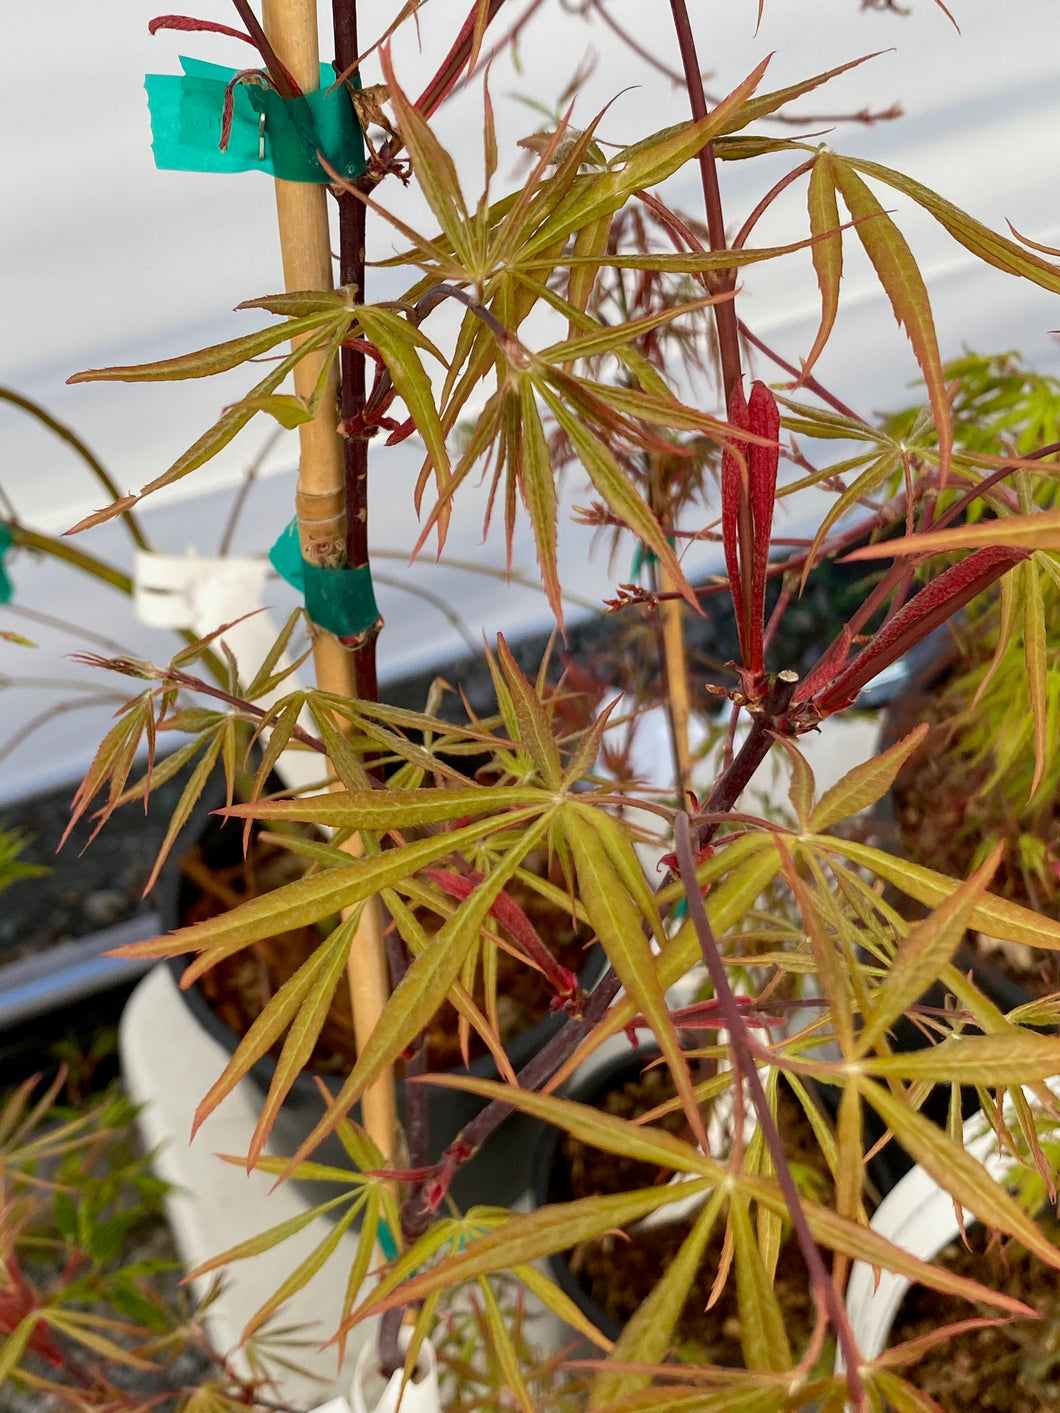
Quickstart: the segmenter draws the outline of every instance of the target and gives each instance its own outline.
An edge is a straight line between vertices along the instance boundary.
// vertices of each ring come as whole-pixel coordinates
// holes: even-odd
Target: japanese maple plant
[[[246,302],[277,317],[269,329],[159,364],[88,371],[79,380],[204,377],[294,345],[169,471],[75,527],[84,532],[200,467],[259,412],[300,430],[299,538],[306,565],[349,574],[370,564],[366,490],[378,444],[416,435],[423,445],[420,546],[442,547],[470,476],[484,468],[508,543],[526,515],[562,647],[564,566],[557,548],[561,470],[593,488],[585,519],[640,546],[651,562],[650,588],[615,585],[613,613],[645,612],[655,629],[675,767],[666,784],[624,777],[614,707],[572,710],[588,670],[524,675],[502,636],[490,643],[496,717],[400,711],[377,700],[378,620],[346,632],[311,629],[318,686],[262,705],[294,623],[254,679],[208,680],[192,647],[167,667],[114,659],[107,666],[146,681],[100,749],[75,803],[79,814],[105,789],[104,814],[151,783],[129,784],[137,744],[183,732],[185,747],[152,769],[199,759],[179,815],[183,819],[216,760],[235,778],[241,726],[267,741],[251,797],[226,812],[264,826],[303,820],[331,834],[292,845],[308,855],[306,876],[222,915],[127,950],[142,957],[193,955],[186,981],[278,930],[331,920],[317,952],[272,999],[199,1109],[202,1119],[281,1036],[287,1037],[246,1163],[289,1178],[333,1130],[350,1153],[349,1192],[326,1203],[360,1238],[337,1336],[380,1314],[384,1363],[399,1365],[398,1326],[415,1311],[411,1361],[444,1291],[470,1281],[496,1313],[490,1278],[511,1271],[598,1347],[590,1407],[732,1409],[925,1407],[907,1370],[917,1351],[861,1361],[843,1307],[845,1275],[856,1257],[1008,1314],[1028,1313],[1018,1301],[915,1259],[870,1230],[863,1196],[866,1111],[978,1219],[1060,1269],[1060,1256],[1015,1199],[917,1108],[932,1083],[980,1086],[995,1124],[1054,1182],[1034,1128],[1060,1064],[1060,1040],[1004,1015],[950,961],[967,926],[1044,949],[1060,947],[1060,924],[991,895],[996,849],[969,878],[946,878],[847,837],[836,826],[883,795],[922,735],[918,729],[820,794],[800,747],[882,671],[973,599],[1005,583],[1005,636],[1033,623],[1058,540],[1051,513],[1015,515],[1007,478],[1051,473],[1055,449],[958,448],[925,279],[887,203],[899,191],[983,263],[1057,293],[1056,252],[996,233],[907,175],[801,136],[826,124],[791,106],[843,69],[770,90],[768,56],[717,99],[704,92],[700,44],[723,10],[658,3],[658,54],[646,55],[640,111],[651,114],[650,85],[684,82],[688,120],[617,147],[611,108],[587,119],[576,103],[530,141],[526,174],[502,185],[487,66],[530,25],[548,26],[551,1],[476,0],[454,33],[423,3],[404,6],[382,34],[355,0],[333,0],[336,83],[370,137],[364,174],[348,180],[319,152],[331,185],[278,181],[287,288]],[[607,1152],[636,1155],[685,1180],[523,1212],[447,1205],[451,1177],[514,1107]],[[847,245],[860,245],[915,353],[928,393],[923,413],[899,440],[838,399],[812,372],[834,329]],[[511,1072],[496,1032],[494,919],[512,915],[506,887],[517,878],[559,897],[603,944],[608,967],[588,995],[524,926],[506,940],[548,976],[564,1024],[521,1073]],[[687,1244],[613,1345],[531,1262],[701,1194]],[[410,1097],[405,1135],[395,1126],[391,1076],[446,997],[497,1058],[501,1081],[418,1079],[459,1084],[489,1101],[437,1164],[427,1164],[422,1104]],[[626,1030],[658,1048],[686,1123],[683,1137],[563,1099],[556,1091],[606,1040]],[[349,975],[362,991],[358,1058],[318,1128],[288,1161],[262,1155],[278,1106],[310,1054],[332,996]],[[154,27],[236,34],[256,50],[251,80],[293,104],[317,85],[316,14],[311,0],[236,1],[231,26],[166,15]],[[813,567],[851,552],[890,555],[902,549],[807,674],[776,658],[784,617]],[[791,364],[768,346],[741,307],[741,270],[808,248],[822,306],[818,334]],[[719,1370],[673,1354],[675,1324],[710,1227],[726,1233],[717,1281],[737,1284],[744,1368]],[[834,1131],[812,1115],[835,1180],[832,1203],[800,1192],[774,1120],[778,1076],[836,1094]],[[706,595],[731,600],[741,655],[693,700],[685,634]],[[486,185],[470,198],[433,123],[458,84],[480,96]],[[784,1233],[800,1247],[817,1320],[809,1345],[792,1348],[772,1280]],[[716,779],[694,796],[688,717],[713,705],[732,714]],[[739,798],[771,754],[791,768],[790,813],[783,823],[741,811]],[[273,762],[290,746],[316,753],[327,789],[299,797],[262,799]],[[445,60],[419,98],[409,93],[388,41],[405,24]],[[815,533],[795,549],[773,545],[776,501],[810,492],[823,509]],[[759,220],[796,183],[806,187],[806,219],[784,246],[755,246]],[[364,252],[369,221],[401,250],[380,263],[405,275],[403,296],[374,303]],[[709,1106],[728,1090],[755,1121],[753,1136],[720,1147],[707,1142]],[[683,571],[683,546],[720,538],[725,573],[694,589]],[[724,207],[723,165],[767,170],[757,205]],[[688,164],[699,167],[702,208],[674,211],[663,184]],[[388,193],[417,185],[434,224],[418,231],[388,207]],[[905,1012],[920,1018],[933,1044],[893,1054],[888,1031]],[[1044,653],[1026,655],[1027,709],[1044,712]],[[700,968],[700,998],[675,1018],[670,988]],[[564,885],[528,875],[524,861],[545,846]],[[650,817],[664,861],[654,875],[637,851]],[[617,40],[633,42],[602,0],[583,8]],[[337,202],[340,249],[335,282],[326,231],[328,201]],[[510,1348],[511,1406],[533,1407]],[[883,885],[931,910],[910,924]],[[928,1013],[920,998],[938,980],[951,1002]],[[723,22],[754,26],[753,4]],[[397,1251],[376,1256],[381,1223]],[[484,1321],[504,1355],[500,1317]]]

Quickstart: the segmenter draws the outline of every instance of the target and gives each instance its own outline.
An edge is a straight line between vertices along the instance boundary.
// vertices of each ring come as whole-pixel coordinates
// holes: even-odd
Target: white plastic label
[[[244,684],[251,680],[275,642],[278,633],[269,613],[263,609],[263,597],[270,564],[263,558],[230,557],[202,558],[193,549],[181,557],[138,550],[134,563],[134,605],[140,621],[159,628],[188,629],[203,638],[229,623],[222,639],[237,661]],[[277,772],[290,788],[303,789],[319,783],[323,774],[321,758],[315,753],[286,750],[276,765]],[[273,700],[297,690],[301,684],[297,676],[288,676],[273,694],[257,698],[257,705],[267,708]],[[307,710],[299,723],[315,733],[312,717]],[[285,655],[276,666],[281,671],[290,663]]]

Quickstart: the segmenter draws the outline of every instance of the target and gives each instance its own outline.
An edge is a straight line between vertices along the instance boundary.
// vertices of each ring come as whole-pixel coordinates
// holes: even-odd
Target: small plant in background
[[[21,856],[29,842],[25,832],[17,829],[0,829],[0,893],[18,879],[39,877],[48,872],[46,867],[24,861]]]
[[[212,1297],[197,1301],[177,1286],[182,1270],[169,1252],[160,1205],[169,1187],[152,1172],[151,1159],[137,1144],[134,1106],[115,1090],[73,1110],[59,1102],[66,1083],[65,1069],[44,1089],[32,1077],[5,1097],[0,1116],[0,1408],[23,1408],[18,1396],[31,1394],[53,1408],[131,1410],[153,1407],[253,1407],[269,1383],[271,1358],[289,1360],[292,1341],[264,1332],[247,1351],[247,1364],[222,1357],[212,1348],[205,1323]]]
[[[931,791],[937,808],[923,826],[950,840],[950,856],[958,867],[977,866],[999,836],[1010,840],[1004,868],[1015,876],[1005,892],[1054,913],[1058,839],[1055,813],[1060,767],[1052,742],[1060,708],[1060,669],[1048,630],[1060,611],[1059,578],[1052,555],[1041,553],[1021,570],[1027,611],[1017,614],[1021,597],[1016,584],[1003,579],[997,593],[972,602],[953,631],[949,677],[930,712],[940,725],[934,741],[946,744]],[[954,389],[953,414],[955,445],[975,451],[1007,444],[1018,457],[1048,457],[1060,449],[1060,381],[1024,367],[1014,353],[989,358],[971,353],[946,367]],[[999,487],[1013,513],[1057,508],[1057,482],[1048,470],[1037,474],[1030,464]],[[912,409],[889,418],[888,427],[902,437],[916,424],[916,411]],[[983,506],[964,505],[968,523],[979,521]],[[946,797],[961,798],[959,818],[947,806]],[[941,774],[948,763],[954,772],[952,789]]]
[[[315,1145],[336,1132],[351,1161],[343,1226],[364,1215],[339,1335],[380,1314],[382,1367],[401,1367],[401,1321],[415,1311],[409,1368],[445,1294],[463,1286],[490,1353],[449,1369],[474,1407],[503,1379],[508,1402],[532,1412],[538,1393],[520,1364],[522,1304],[499,1305],[488,1278],[509,1271],[600,1349],[589,1406],[764,1410],[926,1405],[892,1360],[861,1361],[842,1299],[854,1258],[1010,1313],[1020,1300],[911,1257],[869,1229],[863,1198],[866,1111],[978,1219],[1060,1268],[1060,1254],[1003,1186],[919,1110],[934,1082],[991,1089],[992,1122],[1020,1130],[1044,1183],[1053,1181],[1025,1091],[1060,1072],[1060,1040],[1000,1011],[952,960],[967,927],[1039,950],[1060,948],[1060,923],[992,892],[1002,846],[951,877],[832,832],[883,796],[926,734],[925,722],[820,793],[800,745],[913,646],[971,604],[999,603],[996,657],[1025,689],[1032,734],[999,741],[1043,789],[1056,706],[1044,654],[1046,607],[1056,591],[1057,516],[1032,493],[1058,449],[1041,382],[1013,391],[1011,367],[943,365],[923,275],[886,201],[899,190],[984,263],[1060,293],[1060,270],[1040,248],[998,235],[903,173],[773,132],[841,68],[769,91],[767,57],[718,101],[708,99],[687,4],[670,0],[667,65],[679,64],[692,118],[623,147],[610,145],[608,112],[533,135],[529,174],[503,194],[490,88],[480,82],[485,188],[470,196],[431,121],[456,82],[475,73],[503,0],[476,0],[458,32],[430,35],[445,60],[419,99],[408,93],[384,32],[363,50],[355,0],[334,0],[336,82],[327,100],[384,136],[332,151],[306,115],[319,81],[311,3],[234,4],[262,67],[219,86],[226,124],[248,103],[266,131],[286,112],[318,176],[278,182],[287,290],[245,302],[277,317],[267,329],[158,364],[90,370],[79,381],[200,378],[291,348],[188,451],[135,495],[117,496],[75,530],[133,513],[142,497],[195,471],[261,411],[300,431],[302,454],[295,529],[277,557],[305,591],[318,685],[286,692],[280,658],[297,629],[293,619],[261,667],[226,658],[219,630],[162,667],[121,656],[93,660],[143,684],[101,746],[74,803],[75,819],[103,795],[99,821],[189,760],[197,763],[166,847],[217,763],[228,774],[231,816],[269,826],[296,821],[331,831],[328,840],[286,841],[309,864],[304,878],[128,952],[149,958],[193,953],[184,982],[290,927],[321,926],[324,940],[268,1001],[197,1113],[200,1123],[264,1053],[282,1047],[246,1165],[309,1178]],[[501,635],[488,658],[498,712],[488,721],[400,710],[379,702],[368,530],[369,447],[416,433],[425,453],[414,497],[427,541],[441,548],[470,478],[484,473],[509,547],[525,512],[557,628],[565,628],[558,475],[582,475],[592,485],[582,517],[634,551],[648,583],[616,583],[613,608],[647,607],[674,762],[671,778],[638,789],[613,742],[611,709],[571,714],[592,665],[574,662],[566,690],[521,667]],[[514,1108],[560,1127],[587,1146],[640,1158],[673,1181],[518,1213],[489,1206],[454,1215],[445,1205],[452,1180]],[[860,244],[923,371],[928,406],[882,426],[846,405],[813,374],[841,307],[844,247]],[[692,1231],[613,1346],[531,1262],[696,1198]],[[444,997],[497,1060],[501,1081],[421,1075],[407,1092],[443,1082],[489,1101],[435,1161],[429,1158],[422,1099],[410,1098],[405,1136],[397,1140],[392,1068],[417,1050]],[[623,1030],[651,1034],[670,1076],[682,1132],[601,1112],[555,1093],[576,1068]],[[348,984],[360,1054],[316,1129],[288,1162],[262,1153],[281,1102],[308,1061],[334,994]],[[817,337],[790,362],[743,319],[739,270],[808,248],[822,305]],[[730,721],[718,775],[694,795],[688,631],[701,598],[720,594],[732,601],[735,660],[709,687]],[[801,677],[784,658],[783,622],[813,566],[853,555],[894,558]],[[736,1283],[742,1371],[674,1357],[676,1323],[712,1229],[724,1233],[716,1281]],[[497,1021],[497,948],[546,975],[563,1026],[516,1075],[505,1061]],[[834,1129],[804,1102],[832,1177],[834,1197],[801,1190],[776,1124],[776,1073],[838,1092]],[[608,966],[588,994],[510,902],[515,881],[564,908],[600,940]],[[800,1251],[813,1304],[810,1339],[793,1344],[773,1281],[785,1226]],[[770,755],[789,761],[791,824],[744,813],[739,800]],[[777,503],[816,488],[831,497],[808,541],[777,558]],[[271,769],[288,746],[311,754],[331,791],[266,801]],[[373,302],[363,252],[369,217],[404,247],[382,264],[404,273],[401,299]],[[935,981],[948,991],[929,1049],[893,1053],[890,1033]],[[782,247],[752,245],[760,218],[796,182],[805,183],[807,216]],[[723,207],[721,164],[769,162],[758,204],[738,214]],[[721,539],[725,574],[698,591],[684,573],[680,548],[698,538]],[[393,178],[417,183],[434,224],[416,231],[386,205]],[[657,187],[695,163],[704,205],[694,217],[673,210]],[[648,876],[630,804],[648,808],[666,845],[661,874]],[[231,804],[247,729],[265,743],[246,801]],[[711,992],[691,1019],[670,988],[705,973]],[[333,289],[323,169],[339,209],[339,277]],[[724,1098],[735,1115],[723,1145],[707,1141],[712,1104]],[[911,925],[882,893],[886,883],[931,912]],[[221,1264],[283,1239],[281,1227],[208,1264]],[[559,881],[535,876],[528,861],[547,847]],[[166,16],[153,27],[216,31],[215,23]],[[166,762],[153,755],[169,730],[187,739]],[[840,1376],[819,1363],[829,1337],[844,1360]],[[786,923],[761,912],[771,889],[786,902]],[[935,552],[973,547],[938,569]],[[281,1301],[270,1292],[252,1329]],[[332,1250],[329,1237],[295,1279]],[[767,616],[768,581],[783,583]],[[141,745],[150,770],[133,779]]]
[[[526,1309],[526,1291],[516,1280],[492,1277],[479,1283],[478,1288],[459,1292],[439,1306],[432,1334],[439,1366],[443,1406],[452,1413],[490,1412],[507,1407],[531,1406],[538,1413],[577,1413],[584,1407],[589,1385],[585,1374],[563,1368],[565,1350],[544,1358],[535,1347],[535,1322]]]

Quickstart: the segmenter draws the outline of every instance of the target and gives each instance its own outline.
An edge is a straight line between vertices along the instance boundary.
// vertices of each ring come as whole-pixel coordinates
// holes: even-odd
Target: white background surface
[[[142,79],[145,72],[174,72],[180,52],[243,66],[247,47],[208,35],[147,35],[147,19],[166,8],[133,0],[39,0],[6,9],[0,69],[0,99],[4,218],[0,232],[0,380],[45,403],[86,438],[124,488],[135,489],[162,471],[246,385],[241,373],[214,383],[64,386],[75,369],[166,356],[250,330],[255,316],[230,313],[236,302],[280,288],[271,183],[254,175],[219,177],[154,171]],[[953,0],[961,35],[929,0],[914,0],[911,16],[859,11],[857,0],[768,0],[757,37],[755,0],[692,6],[711,92],[720,96],[774,49],[766,90],[874,50],[891,50],[798,105],[799,112],[828,114],[901,102],[908,116],[896,123],[840,129],[827,137],[834,148],[901,167],[1002,230],[1006,218],[1039,242],[1060,244],[1055,180],[1060,154],[1056,0]],[[685,117],[684,98],[658,74],[551,0],[522,40],[522,74],[501,59],[490,76],[502,151],[496,193],[519,180],[518,139],[538,127],[537,116],[511,98],[516,92],[553,104],[590,47],[602,57],[578,101],[574,120],[583,122],[624,88],[605,121],[604,135],[620,143]],[[928,220],[887,191],[930,281],[943,355],[1016,347],[1043,368],[1057,368],[1056,297],[980,266]],[[841,326],[817,373],[857,409],[869,412],[902,403],[917,370],[910,350],[850,241]],[[0,408],[0,480],[26,523],[57,532],[99,503],[101,497],[70,453],[16,412]],[[215,551],[230,487],[269,431],[253,423],[212,468],[203,469],[144,517],[159,549]],[[173,651],[167,635],[135,625],[119,596],[22,556],[13,566],[18,602],[45,608],[157,658]],[[748,276],[742,316],[792,361],[806,352],[815,332],[816,291],[808,258],[794,257]],[[0,801],[74,776],[106,721],[99,710],[64,714],[0,767]],[[472,633],[543,622],[541,595],[425,564],[408,574],[462,612]],[[388,626],[379,650],[385,675],[460,648],[460,637],[437,611],[384,584],[377,595]],[[372,529],[377,546],[406,549],[416,537],[409,492],[420,461],[415,444],[372,450]],[[294,440],[285,439],[270,458],[271,476],[255,489],[237,544],[246,552],[266,549],[290,514]],[[420,54],[411,28],[394,47],[399,76],[416,95],[462,19],[469,0],[429,0],[420,17],[429,52]],[[0,642],[0,674],[86,680],[62,655],[79,645],[74,636],[37,629],[0,610],[0,626],[26,632],[42,645],[35,654]],[[455,150],[470,199],[477,197],[481,164],[476,95],[468,93],[451,102],[439,127]],[[569,589],[598,600],[612,582],[604,555],[589,563],[589,532],[566,526],[561,537]],[[664,4],[615,0],[610,9],[651,50],[677,63]],[[504,564],[498,534],[480,551],[482,495],[472,490],[457,511],[447,552]],[[785,163],[722,172],[729,227],[734,230]],[[62,693],[11,687],[0,693],[0,743]],[[803,186],[757,229],[756,243],[778,243],[804,234]],[[699,214],[698,177],[692,165],[669,184],[670,203]],[[87,537],[84,545],[98,554],[125,556],[122,532],[110,526]],[[234,10],[220,0],[200,0],[193,13],[235,23]],[[423,215],[416,195],[387,194],[410,220]],[[535,574],[533,547],[524,533],[516,548],[515,563]],[[390,274],[376,273],[369,297],[398,292]],[[376,224],[373,254],[387,254],[396,242]],[[371,40],[379,6],[364,6],[363,41]],[[379,77],[373,60],[365,66],[366,83]],[[570,499],[585,499],[575,475]]]

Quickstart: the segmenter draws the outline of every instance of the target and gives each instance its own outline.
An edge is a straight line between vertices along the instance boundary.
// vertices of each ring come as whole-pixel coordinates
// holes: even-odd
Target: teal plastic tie
[[[303,595],[307,612],[312,622],[341,639],[356,638],[367,632],[379,622],[380,617],[375,599],[370,566],[326,569],[309,562],[302,558],[296,519],[292,520],[270,550],[268,558],[276,572]]]
[[[0,603],[6,603],[11,601],[13,594],[13,587],[10,579],[4,569],[4,558],[13,545],[13,539],[10,529],[6,524],[0,523]]]
[[[632,560],[630,574],[630,581],[635,584],[638,580],[644,567],[658,562],[658,556],[642,541],[638,541],[635,547]],[[667,536],[667,542],[672,549],[676,549],[676,539],[672,536]]]
[[[399,1253],[398,1248],[390,1229],[386,1222],[380,1219],[376,1232],[377,1241],[387,1260],[395,1260]]]
[[[289,181],[328,184],[332,179],[316,159],[318,149],[338,176],[350,182],[366,170],[363,136],[345,85],[332,89],[336,76],[329,65],[321,65],[321,91],[289,100],[252,81],[241,81],[233,87],[232,122],[227,148],[220,149],[226,88],[240,71],[181,56],[182,75],[147,75],[146,80],[155,164],[159,169],[219,173],[259,170]]]

